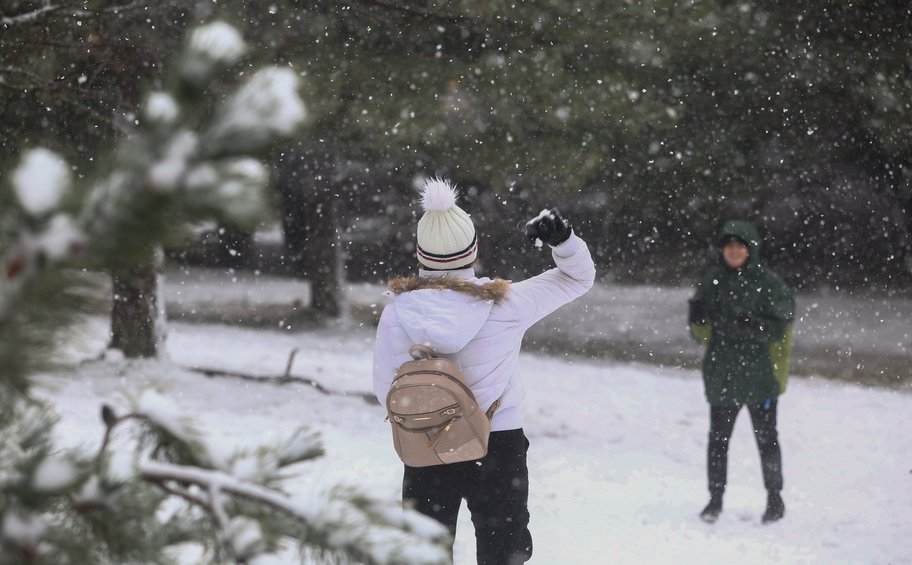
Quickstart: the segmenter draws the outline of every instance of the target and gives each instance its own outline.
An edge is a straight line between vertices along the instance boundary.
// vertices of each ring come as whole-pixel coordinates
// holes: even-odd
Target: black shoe
[[[710,523],[715,523],[717,520],[722,510],[722,499],[721,495],[713,495],[707,505],[700,514],[700,518],[705,522]]]
[[[778,492],[770,492],[768,496],[768,500],[766,509],[762,517],[762,523],[766,524],[780,520],[784,516],[785,510],[784,502]]]

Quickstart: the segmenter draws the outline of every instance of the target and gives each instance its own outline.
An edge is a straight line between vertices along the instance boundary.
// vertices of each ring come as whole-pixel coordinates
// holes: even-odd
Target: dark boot
[[[722,494],[712,494],[709,502],[700,514],[700,518],[705,522],[710,523],[716,522],[722,510]]]
[[[762,517],[762,523],[766,524],[780,520],[784,516],[785,510],[784,503],[779,493],[780,492],[770,491],[768,495],[768,500],[766,509]]]

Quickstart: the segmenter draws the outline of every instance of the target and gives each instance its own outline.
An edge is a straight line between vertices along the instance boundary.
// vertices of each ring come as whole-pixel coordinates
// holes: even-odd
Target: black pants
[[[768,491],[779,492],[783,486],[781,450],[778,441],[777,426],[777,402],[773,400],[761,405],[748,406],[761,461],[764,484]],[[728,447],[736,418],[742,406],[710,406],[710,428],[708,450],[708,479],[710,494],[721,495],[725,490],[727,479]]]
[[[532,540],[529,532],[527,452],[529,443],[522,429],[491,432],[487,456],[479,460],[453,464],[418,468],[406,466],[403,483],[403,502],[413,505],[414,509],[444,524],[455,536],[458,513],[462,498],[466,500],[475,528],[478,565],[518,565],[528,560],[532,553]]]

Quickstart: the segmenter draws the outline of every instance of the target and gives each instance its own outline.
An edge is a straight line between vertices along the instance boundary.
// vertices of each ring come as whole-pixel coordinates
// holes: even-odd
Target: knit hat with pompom
[[[468,214],[456,205],[457,197],[456,191],[449,181],[435,178],[425,180],[422,193],[422,205],[424,213],[417,226],[417,256],[420,263],[431,269],[442,270],[455,269],[469,266],[477,259],[477,240],[475,228]]]

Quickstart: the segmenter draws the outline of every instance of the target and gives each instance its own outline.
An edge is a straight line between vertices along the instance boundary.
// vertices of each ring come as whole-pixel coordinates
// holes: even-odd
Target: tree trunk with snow
[[[160,339],[163,334],[162,321],[160,313],[158,273],[153,263],[146,263],[112,273],[113,291],[113,300],[111,315],[111,347],[121,350],[127,358],[142,358],[157,357]]]

